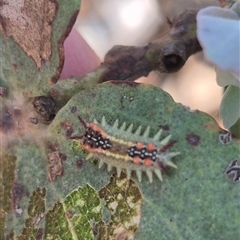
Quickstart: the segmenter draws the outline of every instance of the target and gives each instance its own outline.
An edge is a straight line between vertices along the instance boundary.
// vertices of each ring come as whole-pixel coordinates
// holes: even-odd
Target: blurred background
[[[167,18],[172,20],[180,14],[186,9],[200,9],[211,5],[216,6],[220,6],[219,0],[82,0],[81,9],[75,27],[81,34],[91,47],[102,60],[109,49],[116,45],[144,45],[166,34],[169,29]],[[190,57],[184,67],[178,72],[174,74],[161,74],[155,71],[150,73],[147,78],[143,77],[136,81],[144,82],[158,86],[170,93],[174,100],[188,106],[192,109],[197,109],[205,112],[213,116],[218,122],[221,127],[222,125],[219,115],[219,108],[223,90],[217,84],[215,79],[216,75],[212,66],[205,62],[201,52]]]

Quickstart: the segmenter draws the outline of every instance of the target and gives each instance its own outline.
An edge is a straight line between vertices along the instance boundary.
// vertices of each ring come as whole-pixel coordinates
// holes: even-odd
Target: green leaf
[[[87,122],[92,122],[95,118],[99,123],[103,115],[111,126],[117,118],[120,123],[126,122],[127,127],[133,122],[133,132],[141,125],[143,130],[148,126],[152,127],[149,135],[153,136],[161,127],[163,131],[163,137],[171,134],[173,140],[177,142],[173,147],[174,151],[179,151],[182,153],[173,159],[178,169],[167,169],[169,173],[163,175],[163,183],[154,176],[154,181],[151,185],[144,174],[141,184],[133,173],[133,178],[142,193],[142,209],[139,213],[141,222],[136,234],[136,239],[159,239],[160,234],[162,239],[211,239],[215,238],[222,239],[230,239],[237,236],[239,215],[236,210],[240,207],[239,202],[240,185],[235,183],[224,173],[231,161],[239,156],[239,141],[234,139],[225,146],[218,138],[224,133],[210,116],[198,111],[194,112],[179,104],[174,103],[170,96],[160,89],[150,86],[128,82],[122,83],[113,81],[82,92],[73,97],[65,107],[59,112],[52,125],[51,133],[56,136],[61,146],[61,150],[68,141],[68,149],[72,144],[72,149],[78,152],[78,157],[81,158],[86,155],[76,143],[68,138],[73,135],[80,135],[84,133],[84,129],[78,119],[78,115]],[[106,166],[85,179],[95,189],[99,187],[94,187],[95,175],[100,183],[106,178],[107,171]],[[125,228],[121,230],[128,236],[133,233]],[[97,168],[93,162],[91,168]],[[115,218],[114,212],[111,218]]]
[[[71,29],[78,12],[81,1],[77,0],[65,1],[67,0],[59,0],[55,1],[21,1],[17,3],[9,1],[1,2],[0,41],[0,121],[1,140],[0,143],[1,147],[0,162],[0,204],[1,208],[0,221],[0,239],[12,239],[17,235],[26,234],[33,239],[37,236],[41,238],[42,226],[40,220],[40,227],[35,221],[38,214],[33,216],[33,211],[28,213],[27,208],[29,201],[35,202],[38,208],[39,199],[32,197],[38,190],[38,186],[42,187],[47,178],[45,167],[46,163],[40,160],[46,159],[46,155],[42,155],[33,139],[41,142],[40,132],[44,136],[46,125],[40,124],[32,106],[32,98],[49,92],[52,84],[58,79],[63,63],[63,42]],[[15,172],[19,171],[19,175]]]
[[[51,0],[42,8],[32,11],[39,19],[27,15],[30,5],[26,5],[20,9],[18,5],[14,7],[9,3],[2,6],[1,19],[0,37],[1,47],[0,87],[1,101],[0,124],[2,136],[0,162],[0,202],[1,206],[0,225],[0,239],[122,239],[159,239],[159,235],[164,239],[205,239],[209,238],[226,239],[237,238],[239,226],[238,221],[239,198],[238,163],[235,159],[239,156],[239,140],[233,139],[225,145],[225,141],[220,141],[225,134],[211,117],[198,111],[194,112],[183,106],[175,103],[169,95],[156,87],[130,82],[110,82],[92,87],[98,80],[102,70],[91,73],[84,79],[84,83],[72,80],[54,85],[60,96],[60,106],[64,105],[50,125],[40,123],[32,105],[32,98],[47,93],[53,89],[51,85],[58,78],[63,60],[61,44],[70,29],[71,22],[76,15],[79,1]],[[117,118],[121,126],[125,121],[127,126],[133,124],[133,133],[140,125],[144,131],[150,126],[150,135],[147,143],[162,128],[161,139],[171,135],[171,140],[176,142],[171,148],[171,152],[181,152],[171,160],[177,165],[178,169],[167,167],[163,173],[163,183],[154,175],[152,184],[144,174],[140,183],[134,173],[129,181],[124,170],[118,178],[114,169],[108,172],[106,166],[98,169],[98,159],[86,159],[88,152],[81,147],[81,140],[72,140],[71,136],[85,134],[85,128],[79,121],[79,116],[88,123],[101,120],[104,115],[110,128]],[[51,51],[43,51],[45,45],[35,37],[39,37],[33,29],[38,30],[36,23],[48,31],[46,43]],[[36,42],[35,48],[30,44],[29,39]],[[49,25],[45,26],[44,19],[49,19]],[[5,14],[13,11],[11,17]],[[116,137],[125,138],[127,134]],[[18,17],[18,21],[12,21]]]
[[[224,126],[229,129],[230,128],[234,126],[236,131],[233,131],[233,132],[236,136],[240,136],[240,132],[237,126],[240,126],[236,123],[239,121],[240,115],[240,109],[239,105],[240,101],[240,88],[233,86],[229,86],[225,92],[221,103],[220,110],[220,115],[223,120]]]
[[[3,176],[9,180],[4,188],[5,194],[6,211],[5,221],[6,227],[5,236],[43,236],[55,239],[81,239],[80,234],[86,233],[86,238],[93,239],[95,235],[103,239],[123,236],[127,238],[144,239],[159,239],[159,233],[162,239],[205,239],[209,238],[230,239],[236,236],[239,227],[238,223],[239,193],[239,183],[234,183],[232,174],[226,175],[225,172],[231,161],[239,156],[239,140],[234,139],[225,146],[219,139],[223,132],[211,117],[198,111],[193,112],[180,104],[176,104],[168,94],[156,87],[130,82],[115,82],[105,83],[81,92],[74,96],[65,107],[61,109],[54,120],[45,131],[34,132],[30,131],[27,138],[23,138],[16,146],[5,150],[3,169]],[[122,172],[120,179],[116,177],[114,169],[108,172],[106,166],[99,169],[96,163],[96,159],[86,160],[87,152],[81,149],[80,141],[70,139],[71,136],[82,134],[86,131],[79,121],[78,116],[88,123],[96,119],[100,122],[103,115],[110,126],[118,119],[120,123],[126,122],[127,127],[133,122],[133,132],[141,125],[143,130],[150,126],[150,139],[161,127],[163,131],[161,139],[172,134],[171,139],[176,142],[171,151],[179,151],[181,154],[173,158],[173,162],[177,165],[179,169],[167,168],[168,175],[163,171],[163,182],[153,175],[153,184],[149,183],[147,176],[143,175],[141,184],[133,172],[131,181],[126,180],[126,175]],[[9,204],[15,207],[10,211]],[[12,193],[13,198],[8,200]]]

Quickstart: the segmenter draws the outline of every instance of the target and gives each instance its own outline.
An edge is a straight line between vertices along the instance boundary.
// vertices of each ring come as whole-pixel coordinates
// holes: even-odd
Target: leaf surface
[[[168,175],[163,174],[163,183],[155,177],[151,185],[144,174],[141,184],[133,173],[133,178],[142,193],[142,201],[141,222],[136,234],[136,239],[159,239],[160,234],[162,239],[209,239],[214,238],[227,239],[238,235],[238,214],[236,210],[239,206],[239,183],[234,183],[230,176],[226,175],[225,171],[232,160],[239,157],[239,140],[234,139],[226,143],[219,140],[222,136],[227,136],[225,132],[217,126],[216,122],[209,116],[199,111],[194,112],[179,104],[174,103],[170,96],[160,89],[151,86],[127,82],[121,83],[113,81],[79,93],[70,100],[66,107],[61,110],[55,120],[52,129],[54,135],[58,133],[60,138],[69,134],[63,127],[63,122],[71,123],[71,135],[84,134],[84,129],[79,122],[78,115],[87,122],[92,122],[95,118],[99,123],[103,115],[111,126],[117,118],[120,123],[126,122],[128,127],[133,122],[133,132],[141,125],[143,130],[150,125],[150,136],[154,135],[159,128],[163,129],[163,137],[170,134],[176,143],[173,147],[173,151],[181,151],[180,155],[174,158],[174,162],[179,169],[168,169]],[[96,172],[88,181],[93,184],[96,175],[100,182],[102,177],[106,177],[107,168],[105,167]],[[223,225],[225,230],[222,232]]]

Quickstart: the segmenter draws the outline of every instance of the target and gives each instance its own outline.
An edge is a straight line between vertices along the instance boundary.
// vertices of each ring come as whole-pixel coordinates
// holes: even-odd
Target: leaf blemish
[[[197,135],[193,133],[186,135],[186,139],[189,144],[193,146],[197,146],[199,144],[200,140],[200,136]]]
[[[240,182],[240,165],[238,165],[238,160],[237,158],[233,160],[232,160],[228,166],[225,171],[225,173],[228,177],[232,178],[233,182],[236,183]]]
[[[75,113],[77,111],[77,107],[75,106],[74,105],[71,109],[71,113]]]
[[[14,123],[12,117],[12,115],[8,108],[5,108],[2,112],[0,120],[0,126],[5,133],[9,131],[14,127]]]
[[[62,161],[65,160],[66,160],[66,155],[62,153],[60,153],[59,148],[60,147],[56,144],[53,144],[49,143],[48,146],[48,154],[47,152],[48,158],[48,177],[51,182],[52,182],[57,178],[55,177],[63,175],[64,169]]]
[[[18,65],[14,63],[13,65],[12,63],[12,67],[14,71],[18,70]]]
[[[39,228],[37,233],[36,238],[37,240],[40,239],[38,240],[43,239],[44,231],[44,229],[43,228]]]
[[[17,117],[21,116],[21,110],[19,108],[15,108],[13,111],[14,116]]]
[[[77,159],[79,160],[76,160],[76,167],[79,169],[81,169],[83,165],[83,161],[81,159]]]
[[[164,124],[166,125],[159,125],[158,127],[163,130],[167,131],[171,129],[170,128],[168,124]]]
[[[69,138],[72,134],[73,133],[72,122],[68,121],[63,121],[65,122],[61,122],[61,125],[66,132],[66,137]]]
[[[22,214],[22,210],[19,206],[19,203],[23,195],[24,190],[24,186],[18,183],[14,183],[12,190],[13,207],[16,213],[16,214],[20,215]]]
[[[224,145],[226,145],[232,142],[232,134],[229,132],[225,133],[223,133],[219,134],[219,141]]]

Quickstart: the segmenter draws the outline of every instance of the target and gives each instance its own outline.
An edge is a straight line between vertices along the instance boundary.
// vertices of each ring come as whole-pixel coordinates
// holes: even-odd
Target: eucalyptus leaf
[[[239,121],[240,115],[240,92],[240,88],[239,88],[235,86],[229,86],[225,92],[221,103],[220,109],[220,113],[221,117],[223,120],[224,125],[226,128],[230,128]],[[239,136],[239,128],[237,131],[233,131],[233,133],[237,136]]]
[[[1,21],[6,24],[0,29],[1,53],[0,82],[1,104],[0,115],[1,141],[0,168],[0,201],[1,205],[0,224],[0,239],[162,239],[236,239],[239,235],[239,223],[240,191],[239,140],[219,127],[214,119],[208,115],[199,111],[194,111],[173,101],[172,97],[161,89],[148,85],[127,81],[112,81],[100,84],[102,73],[116,72],[108,66],[114,65],[122,73],[111,54],[107,58],[107,64],[79,80],[71,79],[52,85],[58,80],[63,62],[62,42],[70,30],[79,8],[79,1],[58,0],[54,1],[40,2],[39,9],[30,1],[28,5],[12,4],[8,0],[1,8]],[[173,29],[180,29],[179,37],[169,37],[161,39],[160,43],[151,44],[144,50],[150,50],[151,56],[156,56],[151,46],[162,53],[160,46],[165,45],[167,51],[174,41],[174,51],[178,49],[180,37],[184,35],[181,51],[188,56],[176,69],[181,67],[189,55],[200,50],[199,45],[196,40],[195,12],[188,11],[180,16]],[[161,153],[158,168],[161,172],[163,181],[159,181],[159,173],[153,176],[149,173],[147,164],[133,163],[134,158],[129,155],[127,145],[134,149],[137,144],[150,151],[153,147],[152,142],[159,141],[165,143],[160,149],[154,149]],[[89,158],[89,152],[94,153],[95,149],[83,147],[88,126],[95,126],[99,138],[115,139],[118,144],[113,148],[109,158],[109,150]],[[236,103],[237,94],[235,89],[226,100],[226,106],[231,108],[231,114],[239,108]],[[127,164],[132,164],[143,171],[141,182],[137,171],[130,173]],[[175,71],[175,55],[170,54],[170,69]],[[139,75],[146,66],[139,65],[135,69],[135,77]],[[39,25],[46,31],[46,39],[39,37]],[[111,163],[99,169],[99,165],[104,157]],[[170,166],[164,164],[164,159],[173,154]],[[51,110],[46,122],[42,121],[41,116],[46,116],[46,109]],[[120,153],[127,157],[128,163],[121,160]],[[133,76],[131,68],[127,68],[127,76]],[[134,64],[140,60],[139,55],[135,54]],[[189,26],[190,35],[181,24]],[[236,114],[232,123],[234,124],[240,116]],[[194,49],[188,47],[192,42],[196,45]],[[35,14],[28,18],[29,9]],[[140,137],[136,139],[137,131]],[[124,48],[116,47],[119,51]],[[134,142],[132,137],[135,133]]]
[[[103,115],[111,126],[117,118],[120,123],[126,122],[126,127],[133,123],[133,132],[141,125],[143,130],[150,126],[150,136],[153,136],[161,127],[163,131],[163,138],[170,134],[176,143],[173,147],[173,151],[180,151],[181,154],[172,159],[179,169],[167,169],[168,174],[163,174],[163,183],[155,176],[151,185],[149,182],[147,176],[143,175],[141,183],[137,180],[136,174],[132,174],[133,180],[142,193],[142,209],[138,216],[141,220],[136,233],[136,239],[159,239],[159,235],[163,239],[211,239],[215,238],[222,239],[228,239],[238,235],[238,226],[239,217],[236,210],[239,206],[239,184],[234,184],[232,180],[224,173],[231,161],[239,156],[239,140],[232,140],[226,145],[218,139],[225,134],[211,117],[198,111],[193,112],[180,104],[176,104],[168,94],[156,87],[140,84],[134,84],[129,82],[121,83],[113,81],[79,93],[71,99],[68,103],[58,114],[51,127],[52,135],[56,136],[63,150],[66,141],[70,144],[71,140],[67,140],[68,131],[63,127],[67,122],[73,135],[82,135],[86,131],[79,121],[78,115],[89,124],[95,119],[100,122]],[[89,175],[86,181],[91,182],[91,186],[96,189],[93,184],[97,175],[98,183],[106,177],[107,167],[105,166],[93,175]],[[133,235],[133,231],[124,226],[123,232],[128,236]],[[79,152],[79,158],[83,153],[80,146],[73,148]],[[119,224],[125,221],[123,216]],[[110,218],[114,218],[113,211]],[[92,163],[92,168],[97,167]],[[118,194],[116,189],[115,199]],[[75,179],[78,177],[70,175]],[[113,170],[109,174],[117,171]],[[222,230],[224,225],[224,233]]]

